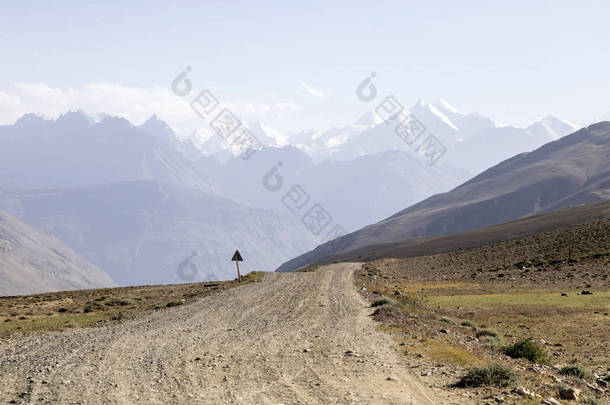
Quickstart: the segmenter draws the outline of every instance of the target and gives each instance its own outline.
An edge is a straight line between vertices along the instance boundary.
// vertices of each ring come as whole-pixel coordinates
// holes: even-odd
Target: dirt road
[[[119,403],[176,404],[180,403],[239,404],[367,404],[450,404],[446,394],[427,387],[407,367],[400,355],[393,350],[387,336],[381,332],[367,315],[371,312],[353,286],[352,274],[359,264],[335,264],[314,273],[267,274],[263,282],[228,290],[190,305],[161,311],[124,323],[60,333],[16,338],[0,342],[0,402],[33,403]]]

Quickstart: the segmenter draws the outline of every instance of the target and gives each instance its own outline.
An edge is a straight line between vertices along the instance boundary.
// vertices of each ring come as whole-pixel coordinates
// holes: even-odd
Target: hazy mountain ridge
[[[183,281],[177,273],[177,267],[197,251],[197,279],[233,277],[233,268],[227,259],[237,247],[248,257],[244,270],[274,268],[283,261],[315,246],[330,228],[320,235],[313,236],[301,220],[304,212],[292,213],[282,199],[293,186],[301,186],[308,195],[310,206],[318,202],[330,213],[333,222],[349,231],[376,221],[435,193],[450,189],[466,179],[469,174],[443,160],[432,167],[406,149],[401,139],[372,112],[350,127],[353,134],[346,137],[344,129],[336,128],[323,134],[311,132],[301,134],[303,143],[300,147],[289,146],[291,139],[259,123],[248,123],[248,127],[266,145],[246,161],[224,149],[217,135],[210,137],[205,144],[219,146],[217,153],[226,153],[223,164],[211,156],[204,156],[192,140],[179,138],[166,123],[154,116],[140,126],[134,126],[124,119],[106,116],[93,119],[81,112],[71,112],[53,121],[29,114],[21,118],[15,125],[0,127],[0,178],[21,186],[0,185],[0,207],[32,225],[50,231],[89,260],[105,270],[120,284],[162,283]],[[474,115],[460,114],[446,103],[433,108],[420,102],[421,116],[427,111],[452,134],[451,142],[458,146],[462,136],[470,136],[479,129],[495,126],[490,120]],[[277,163],[284,185],[280,191],[270,191],[263,183],[266,175]],[[315,152],[330,142],[337,144],[332,160],[321,159]],[[461,135],[452,120],[468,130]],[[359,148],[356,152],[344,147],[347,143]],[[337,159],[343,152],[347,159]]]
[[[532,152],[519,154],[489,169],[460,186],[449,192],[436,195],[397,213],[391,217],[334,241],[318,247],[314,250],[281,266],[279,270],[286,271],[301,267],[328,255],[355,249],[369,245],[387,243],[411,237],[437,236],[454,234],[484,227],[539,213],[568,207],[574,205],[602,201],[610,197],[610,122],[602,122],[583,129],[571,135],[547,144]]]
[[[0,295],[15,295],[54,291],[109,287],[116,286],[112,279],[102,271],[89,263],[54,237],[49,234],[41,232],[0,211]]]
[[[82,112],[69,112],[52,121],[30,114],[23,117],[11,126],[0,126],[0,137],[2,144],[0,151],[0,178],[29,187],[43,187],[52,188],[75,187],[122,181],[155,180],[160,183],[193,188],[208,192],[216,192],[204,173],[199,172],[194,164],[187,158],[189,146],[188,141],[178,142],[171,130],[167,132],[162,123],[153,118],[140,127],[135,127],[125,119],[107,116],[96,122]],[[191,151],[191,155],[198,150],[193,146]],[[183,151],[176,146],[181,143]]]
[[[66,113],[54,121],[31,115],[25,116],[12,126],[0,127],[0,178],[6,182],[0,184],[0,206],[30,224],[49,231],[110,274],[119,284],[140,284],[190,281],[177,274],[177,267],[197,251],[195,280],[233,277],[234,268],[229,260],[234,250],[239,248],[245,256],[244,270],[273,268],[284,260],[313,246],[317,241],[298,218],[287,213],[276,213],[243,205],[225,198],[209,175],[221,164],[214,159],[203,155],[188,141],[180,140],[165,123],[153,117],[141,126],[133,126],[125,119],[104,117],[96,121],[80,112]]]
[[[233,278],[235,269],[229,258],[238,247],[247,261],[243,267],[244,271],[273,268],[284,258],[299,254],[307,246],[317,242],[298,219],[264,210],[245,207],[228,199],[204,194],[195,190],[170,188],[153,181],[116,183],[68,189],[38,190],[24,189],[5,191],[0,187],[0,205],[25,221],[55,235],[93,263],[102,268],[121,285],[182,282],[191,281],[191,269],[180,275],[178,266],[194,252],[198,255],[193,261],[197,268],[197,273],[192,275],[193,280]]]
[[[467,170],[471,173],[475,174],[518,153],[530,151],[546,143],[560,138],[577,130],[576,125],[552,116],[542,118],[525,128],[503,125],[477,113],[462,113],[442,99],[434,103],[427,103],[421,100],[407,110],[423,124],[426,130],[425,135],[433,134],[446,146],[447,152],[443,158],[444,162],[454,167]],[[316,162],[327,160],[336,160],[343,161],[384,152],[400,150],[417,156],[416,148],[405,143],[394,131],[396,123],[388,124],[373,109],[352,124],[320,131],[305,131],[283,135],[260,123],[249,123],[245,126],[255,128],[254,132],[264,145],[274,147],[289,145],[297,147],[307,154]],[[217,137],[212,136],[208,131],[204,131],[207,141],[200,145],[200,149],[204,154],[221,157],[223,161],[229,159],[231,154],[240,153]]]
[[[319,203],[332,215],[335,222],[339,223],[347,230],[353,230],[386,217],[401,207],[412,204],[438,192],[450,189],[468,178],[468,172],[440,163],[433,167],[428,166],[425,162],[404,151],[388,151],[344,161],[327,161],[316,163],[300,149],[290,146],[282,148],[266,148],[256,153],[247,162],[238,157],[231,159],[214,175],[223,194],[235,200],[254,206],[282,212],[289,212],[282,198],[294,186],[299,185],[313,201]],[[267,190],[263,184],[265,176],[274,166],[284,182],[283,189],[277,192]]]

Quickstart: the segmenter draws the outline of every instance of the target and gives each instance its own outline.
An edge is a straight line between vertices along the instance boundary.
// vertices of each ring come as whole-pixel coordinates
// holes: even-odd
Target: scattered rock
[[[602,387],[608,387],[608,382],[605,380],[601,378],[598,378],[596,381],[597,384]]]
[[[524,387],[522,386],[518,386],[520,387],[515,388],[514,392],[519,395],[527,397],[534,398],[535,396],[535,394]]]
[[[494,400],[498,403],[504,403],[505,401],[504,397],[501,395],[499,395],[494,398]]]
[[[566,293],[561,293],[561,296],[568,296],[568,294]]]
[[[554,398],[550,397],[543,400],[542,401],[543,404],[554,405],[561,405],[561,403],[557,400]]]
[[[581,293],[581,295],[592,295],[593,293],[591,291],[587,290],[583,290]]]
[[[590,389],[594,391],[600,391],[600,388],[595,385],[588,382],[585,382],[585,385]]]
[[[310,351],[310,349],[306,348],[305,347],[302,351],[305,353],[311,352]]]
[[[440,333],[448,334],[450,332],[446,329],[442,329],[441,328]]]
[[[389,376],[385,379],[388,381],[394,381],[398,380],[396,378],[392,376]]]
[[[576,388],[570,387],[566,388],[560,388],[559,392],[560,396],[561,399],[572,400],[578,400],[580,394],[580,390]]]
[[[393,293],[393,295],[401,295],[401,292],[399,290],[395,290]]]
[[[355,356],[355,354],[352,350],[348,350],[343,354],[346,356]]]

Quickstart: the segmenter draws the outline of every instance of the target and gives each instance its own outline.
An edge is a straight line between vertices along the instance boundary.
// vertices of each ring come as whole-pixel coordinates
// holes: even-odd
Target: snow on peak
[[[459,114],[459,111],[445,100],[441,98],[436,102],[434,104],[436,107],[447,112],[450,112],[455,114]]]
[[[555,140],[572,133],[578,130],[578,126],[572,123],[553,116],[548,116],[541,118],[526,128],[529,133],[535,137],[548,138]]]
[[[417,116],[419,111],[424,111],[431,114],[448,126],[454,130],[459,131],[459,128],[442,112],[436,107],[434,105],[425,103],[423,100],[419,100],[412,109],[412,112]]]
[[[244,123],[245,125],[259,140],[263,144],[267,146],[276,146],[280,147],[284,146],[288,144],[288,137],[275,130],[269,126],[257,121]]]
[[[382,118],[377,114],[372,111],[369,111],[360,117],[354,124],[355,125],[363,126],[369,128],[380,124],[384,122]]]
[[[419,99],[414,106],[414,108],[420,107],[421,108],[426,107],[427,105],[427,104],[423,99]]]
[[[436,107],[433,105],[429,105],[429,107],[430,111],[434,114],[449,126],[455,130],[459,130],[459,128],[451,122],[451,120]]]

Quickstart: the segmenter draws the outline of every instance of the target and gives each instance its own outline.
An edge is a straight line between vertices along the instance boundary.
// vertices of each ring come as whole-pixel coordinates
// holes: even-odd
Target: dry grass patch
[[[449,363],[461,366],[468,366],[481,365],[486,363],[486,360],[478,357],[474,354],[458,346],[443,342],[435,341],[431,341],[424,346],[423,353],[433,360],[438,362]]]
[[[0,339],[21,333],[33,333],[47,331],[57,331],[94,325],[104,321],[118,321],[135,317],[146,312],[190,303],[197,297],[209,295],[228,288],[261,281],[264,273],[254,272],[244,276],[241,284],[234,281],[153,286],[147,286],[112,288],[61,292],[12,297],[0,297]]]

